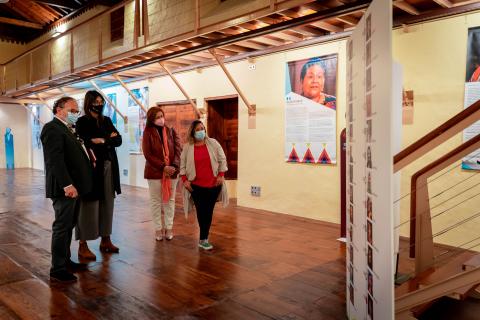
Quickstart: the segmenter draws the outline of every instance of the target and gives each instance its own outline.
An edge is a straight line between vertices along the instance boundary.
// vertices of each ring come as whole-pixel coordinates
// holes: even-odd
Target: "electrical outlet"
[[[124,176],[128,176],[128,169],[123,169],[123,174]]]
[[[254,64],[250,64],[248,67],[249,70],[255,70],[256,69],[256,65]]]
[[[261,187],[259,186],[251,186],[251,196],[260,197],[261,193]]]

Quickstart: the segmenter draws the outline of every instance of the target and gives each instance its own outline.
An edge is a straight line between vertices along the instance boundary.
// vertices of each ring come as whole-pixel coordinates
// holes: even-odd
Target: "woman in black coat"
[[[95,254],[88,249],[87,240],[94,240],[101,236],[100,251],[107,253],[118,253],[120,249],[111,242],[112,225],[115,193],[121,194],[118,158],[114,149],[122,144],[122,138],[110,119],[102,114],[105,101],[102,95],[96,91],[88,91],[85,96],[84,103],[84,109],[85,115],[78,120],[76,126],[76,132],[84,142],[85,146],[93,152],[95,158],[94,181],[94,187],[91,193],[82,198],[76,231],[76,239],[80,241],[78,254],[79,259],[96,260]]]

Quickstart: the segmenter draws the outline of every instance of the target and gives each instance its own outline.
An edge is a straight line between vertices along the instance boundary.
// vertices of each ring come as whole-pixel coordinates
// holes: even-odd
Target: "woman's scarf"
[[[172,191],[171,188],[171,181],[170,177],[166,175],[165,170],[163,172],[162,184],[161,188],[162,194],[162,199],[164,203],[166,203],[170,200]],[[163,151],[165,166],[170,166],[169,150],[168,143],[167,131],[165,125],[162,129]]]

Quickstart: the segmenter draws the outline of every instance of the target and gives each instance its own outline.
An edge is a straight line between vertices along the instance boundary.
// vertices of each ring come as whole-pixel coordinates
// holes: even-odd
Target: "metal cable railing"
[[[470,186],[466,189],[458,193],[443,201],[432,207],[421,212],[416,214],[416,216],[403,222],[398,225],[394,227],[394,230],[399,228],[406,224],[416,220],[417,218],[427,214],[433,209],[437,208],[446,203],[464,194],[468,191],[475,187],[480,186],[480,181],[474,185]],[[447,212],[463,203],[472,199],[479,195],[480,195],[480,192],[466,199],[461,201],[455,205],[433,216],[432,215],[432,219],[441,215]],[[477,177],[478,173],[475,173],[451,187],[449,189],[450,191],[454,187],[459,185],[464,182],[469,180],[473,177]],[[439,193],[429,198],[429,201],[435,197],[439,196]],[[444,193],[445,191],[440,192]]]
[[[419,190],[426,187],[431,183],[437,180],[455,169],[460,168],[462,164],[454,164],[449,169],[444,172],[440,173],[437,177],[432,177],[430,180],[423,184],[419,186],[416,190]],[[393,204],[395,204],[400,201],[411,195],[411,192],[407,192],[409,193],[405,194],[393,202]],[[470,160],[479,156],[480,156],[480,151],[475,154],[465,159]]]

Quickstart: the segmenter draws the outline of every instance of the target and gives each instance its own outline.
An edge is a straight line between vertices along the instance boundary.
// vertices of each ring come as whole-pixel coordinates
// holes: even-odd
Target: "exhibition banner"
[[[142,142],[143,132],[145,128],[146,122],[146,114],[140,106],[136,104],[133,98],[129,95],[128,102],[128,121],[129,143],[129,151],[142,153]],[[130,90],[140,102],[146,107],[148,106],[148,94],[149,90],[147,86],[146,87]]]
[[[32,141],[32,145],[33,149],[37,149],[38,150],[42,149],[42,146],[40,138],[41,130],[41,125],[39,120],[40,118],[40,106],[38,105],[32,104],[30,106],[32,114],[31,119]]]
[[[337,54],[329,55],[288,62],[286,66],[285,129],[285,161],[296,163],[323,164],[336,164],[336,117],[337,113],[336,106]]]
[[[467,108],[480,99],[480,27],[477,27],[468,29],[467,54],[466,79],[464,97],[464,108]],[[480,150],[476,150],[462,159],[462,169],[467,170],[480,170]],[[480,133],[480,120],[463,131],[463,142],[467,141]]]

